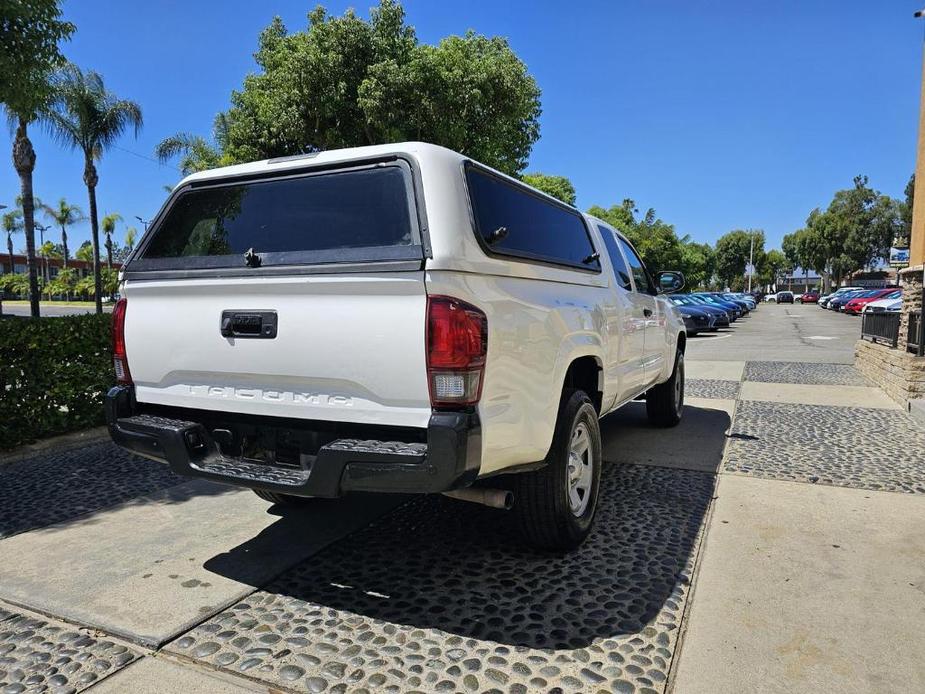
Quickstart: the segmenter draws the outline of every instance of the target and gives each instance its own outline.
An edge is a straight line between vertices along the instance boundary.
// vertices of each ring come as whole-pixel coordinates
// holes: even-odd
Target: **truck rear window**
[[[130,266],[132,270],[181,268],[186,269],[243,265],[242,257],[250,248],[261,257],[262,265],[388,259],[411,257],[408,253],[381,253],[376,250],[420,245],[410,189],[410,175],[405,166],[381,164],[362,168],[191,189],[181,194],[157,223]]]
[[[487,253],[516,257],[526,260],[574,267],[600,273],[600,262],[582,217],[578,211],[561,203],[555,202],[528,189],[470,165],[465,171],[478,234]]]

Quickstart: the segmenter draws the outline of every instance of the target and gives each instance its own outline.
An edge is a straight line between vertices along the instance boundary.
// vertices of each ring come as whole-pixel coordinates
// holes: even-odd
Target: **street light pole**
[[[144,230],[147,231],[148,226],[150,222],[145,220],[141,217],[136,215],[135,218],[137,220],[144,226]]]
[[[754,270],[753,262],[754,240],[754,236],[753,233],[750,237],[750,251],[749,262],[748,285],[748,292],[751,293],[752,289],[752,277]]]
[[[34,223],[33,225],[35,229],[39,231],[40,239],[39,252],[40,252],[45,243],[44,238],[44,234],[50,227],[42,225],[38,223]],[[48,263],[48,259],[43,253],[42,258],[43,271],[42,273],[43,279],[46,283],[50,280],[50,276]]]

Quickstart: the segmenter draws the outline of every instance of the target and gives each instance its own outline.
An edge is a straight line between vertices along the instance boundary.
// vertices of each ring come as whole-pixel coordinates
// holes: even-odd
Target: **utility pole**
[[[44,234],[50,227],[42,225],[38,223],[34,223],[34,228],[39,231],[40,237],[39,251],[44,245]],[[42,260],[43,270],[42,275],[45,282],[50,281],[48,261],[47,257],[43,253]]]
[[[749,260],[748,283],[748,293],[751,293],[752,289],[752,276],[754,272],[753,260],[754,242],[754,235],[750,233],[750,251]]]

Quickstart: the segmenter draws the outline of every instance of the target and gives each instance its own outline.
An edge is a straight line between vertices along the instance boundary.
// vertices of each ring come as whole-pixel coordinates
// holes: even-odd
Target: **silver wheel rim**
[[[569,447],[567,472],[568,480],[568,498],[570,510],[575,516],[580,517],[586,510],[590,502],[593,480],[593,472],[594,460],[589,429],[585,422],[579,422],[573,431]]]

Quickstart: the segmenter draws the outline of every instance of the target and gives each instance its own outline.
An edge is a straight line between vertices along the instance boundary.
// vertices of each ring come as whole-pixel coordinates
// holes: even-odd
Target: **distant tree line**
[[[894,199],[871,188],[867,176],[856,176],[851,188],[837,191],[827,208],[812,210],[805,227],[785,236],[780,249],[765,250],[765,232],[760,229],[737,229],[721,235],[714,245],[692,241],[688,235],[679,237],[673,226],[658,218],[651,207],[641,217],[632,199],[606,209],[599,206],[590,207],[589,213],[607,222],[625,234],[641,254],[648,267],[653,270],[677,269],[683,271],[691,287],[729,287],[740,291],[747,283],[746,274],[750,257],[754,265],[753,286],[775,286],[780,277],[798,269],[817,272],[826,287],[840,284],[845,277],[855,272],[874,269],[889,256],[889,250],[895,238],[909,238],[911,228],[914,176],[905,188],[905,200]],[[539,175],[524,175],[524,180],[544,192],[572,205],[576,202],[575,188],[566,177]]]

